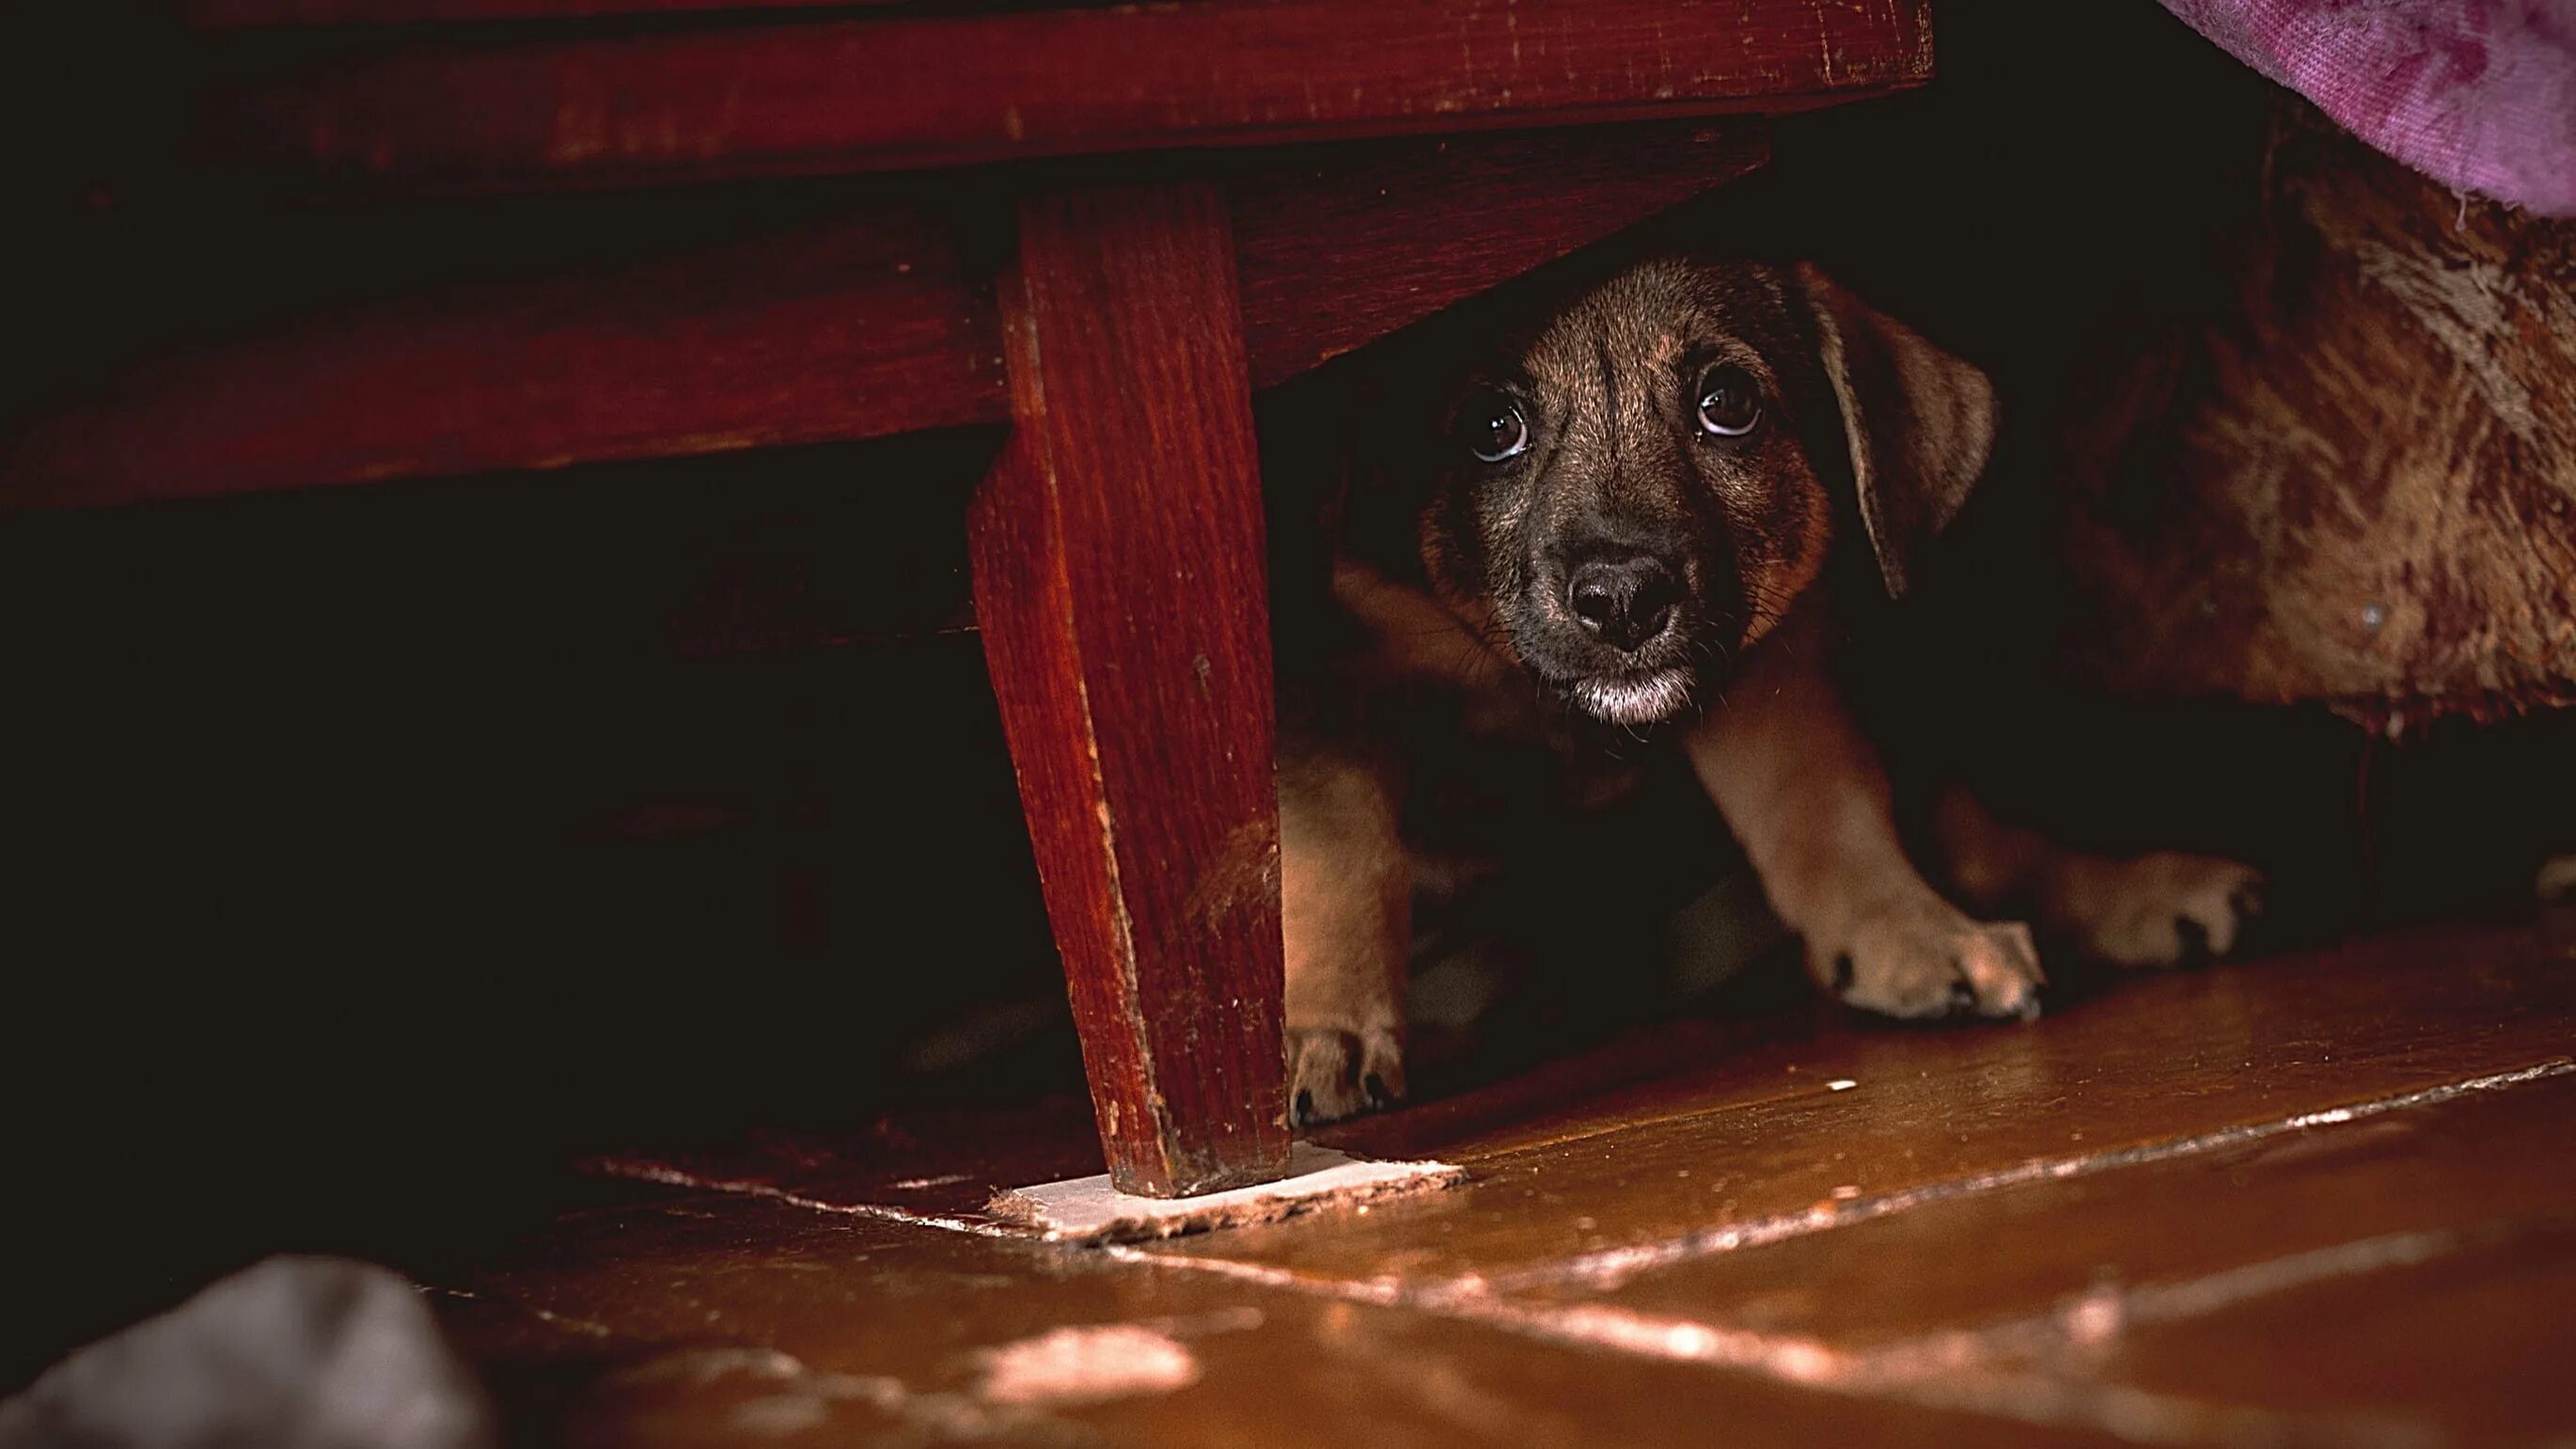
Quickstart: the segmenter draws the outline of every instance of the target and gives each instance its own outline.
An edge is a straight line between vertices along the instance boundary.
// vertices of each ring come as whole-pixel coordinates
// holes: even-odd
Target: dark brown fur
[[[2506,713],[2576,700],[2576,244],[2576,224],[2459,197],[2345,135],[2303,103],[2283,102],[2266,152],[2264,211],[2236,272],[2237,296],[2211,322],[2172,328],[2078,410],[2063,486],[2070,520],[2062,545],[2088,608],[2071,664],[2105,688],[2134,697],[2225,696],[2266,703],[2325,701],[2365,718]]]

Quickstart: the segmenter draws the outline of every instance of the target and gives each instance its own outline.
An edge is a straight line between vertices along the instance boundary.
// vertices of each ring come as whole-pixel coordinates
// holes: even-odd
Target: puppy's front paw
[[[2123,968],[2164,967],[2226,955],[2236,944],[2245,922],[2261,910],[2263,876],[2256,869],[2230,860],[2177,852],[2157,852],[2129,859],[2073,857],[2061,864],[2042,917],[2052,934],[2063,934],[2092,958]]]
[[[1287,1033],[1288,1072],[1292,1122],[1301,1126],[1323,1124],[1392,1105],[1404,1097],[1406,1090],[1400,1043],[1389,1030],[1291,1026]]]
[[[1847,1004],[1895,1018],[1922,1019],[1969,1013],[1994,1018],[2029,1020],[2038,1016],[2044,978],[2028,927],[2018,922],[1979,923],[1935,896],[1894,902],[1865,911],[1842,942],[1810,942],[1812,963]]]

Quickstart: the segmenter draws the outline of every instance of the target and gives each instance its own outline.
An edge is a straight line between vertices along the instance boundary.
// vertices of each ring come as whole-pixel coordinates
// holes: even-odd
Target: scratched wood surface
[[[1018,1241],[851,1219],[743,1197],[697,1196],[589,1217],[533,1250],[431,1292],[453,1336],[498,1379],[551,1400],[533,1420],[551,1440],[587,1444],[1065,1444],[1509,1446],[1673,1442],[1677,1425],[1721,1426],[1726,1444],[1790,1446],[1948,1442],[2004,1445],[2115,1442],[2107,1436],[2065,1437],[1973,1413],[1936,1412],[1893,1423],[1863,1403],[1645,1357],[1573,1353],[1496,1328],[1252,1284],[1168,1265],[1131,1265]],[[1068,1356],[1078,1365],[1091,1344],[1089,1382],[1058,1383],[1053,1393],[994,1387],[1004,1365]]]
[[[181,11],[191,24],[211,29],[280,26],[384,26],[441,22],[572,21],[629,16],[703,16],[748,11],[897,4],[904,0],[182,0]]]
[[[978,1196],[1017,1167],[1054,1168],[1044,1118],[761,1146],[656,1170],[690,1197],[577,1220],[453,1283],[483,1296],[447,1302],[471,1350],[509,1373],[551,1363],[588,1387],[546,1401],[607,1441],[711,1443],[772,1412],[804,1434],[920,1431],[933,1414],[1000,1443],[1622,1443],[1779,1442],[2421,1445],[2550,1443],[2576,1431],[2576,1391],[2556,1364],[2576,1323],[2576,912],[2529,924],[2446,926],[2200,973],[2141,978],[2025,1028],[1952,1032],[1865,1030],[1801,1006],[1747,1022],[1676,1022],[1581,1059],[1346,1129],[1335,1140],[1431,1150],[1470,1169],[1463,1189],[1116,1251],[1047,1248],[977,1214]],[[1188,1367],[1172,1381],[1013,1400],[997,1390],[992,1365],[1052,1331],[1114,1328],[1161,1334]],[[634,1379],[563,1367],[606,1357],[662,1364]]]
[[[279,282],[281,319],[129,364],[83,399],[52,407],[0,445],[0,507],[105,503],[705,453],[746,447],[876,438],[933,427],[1004,423],[1009,417],[999,331],[989,285],[961,257],[968,235],[942,206],[861,197],[739,239],[586,266],[550,265],[517,277],[387,282],[399,295],[294,309],[291,276]],[[1230,173],[1251,377],[1265,387],[1749,171],[1765,154],[1757,122],[1651,124],[1291,150]],[[515,226],[545,219],[521,206],[501,218]],[[649,231],[662,211],[619,209]],[[398,240],[365,230],[357,236],[390,250]]]
[[[2576,979],[2527,939],[2482,943],[2517,969],[2463,968],[2444,980],[2458,1011],[2426,1022],[2409,948],[2395,943],[2352,952],[2332,965],[2289,963],[2262,982],[2240,973],[2148,978],[2117,998],[2058,1011],[2046,1032],[1976,1034],[1931,1057],[1900,1036],[1864,1034],[1756,1048],[1586,1105],[1625,1110],[1619,1151],[1595,1141],[1590,1112],[1539,1109],[1506,1125],[1484,1124],[1465,1142],[1440,1129],[1416,1136],[1399,1119],[1361,1124],[1332,1139],[1375,1156],[1459,1156],[1480,1164],[1477,1185],[1434,1201],[1391,1205],[1329,1243],[1266,1227],[1177,1249],[1258,1259],[1297,1273],[1339,1277],[1395,1257],[1426,1273],[1493,1278],[1548,1273],[1570,1257],[1614,1256],[1677,1241],[1770,1233],[1837,1195],[1870,1201],[1982,1176],[2077,1168],[2112,1153],[2170,1151],[2176,1143],[2213,1145],[2252,1124],[2443,1089],[2459,1077],[2508,1074],[2567,1059]],[[1576,1202],[1598,1191],[1604,1210],[1533,1218],[1524,1199],[1542,1189]]]
[[[1197,0],[1174,5],[974,9],[635,34],[408,47],[393,54],[337,53],[207,91],[197,132],[203,153],[382,176],[639,178],[911,168],[1179,145],[1235,145],[1624,119],[1783,111],[1922,84],[1931,76],[1928,0],[1822,5],[1805,0],[1492,0]]]
[[[1768,158],[1760,124],[1729,121],[1593,127],[1352,146],[1320,146],[1289,153],[1230,184],[1235,214],[1247,344],[1256,385],[1267,387],[1752,171]]]
[[[1604,1290],[1641,1311],[1690,1312],[1712,1301],[1738,1306],[1744,1326],[1869,1347],[1916,1337],[1962,1319],[2014,1322],[2042,1316],[2095,1287],[2099,1265],[2116,1261],[2121,1287],[2165,1292],[2258,1259],[2275,1246],[2282,1222],[2333,1224],[2337,1238],[2315,1265],[2330,1270],[2337,1255],[2410,1261],[2468,1225],[2470,1239],[2501,1223],[2544,1225],[2576,1203],[2576,1078],[2547,1074],[2523,1083],[2458,1092],[2356,1118],[2345,1132],[2244,1133],[2197,1151],[2159,1153],[2122,1170],[2037,1178],[2006,1191],[1949,1195],[1855,1223],[1843,1238],[1809,1234],[1763,1255],[1715,1254],[1641,1266],[1617,1277],[1550,1284],[1548,1295],[1571,1302]],[[1888,1255],[1920,1261],[1903,1279],[1873,1278],[1860,1270],[1868,1259]],[[2012,1243],[2009,1255],[1944,1255],[1943,1243]],[[1803,1286],[1793,1295],[1775,1291],[1783,1276]],[[2187,1234],[2162,1231],[2174,1220],[2195,1224]],[[2295,1286],[2299,1273],[2283,1269],[2284,1286]]]
[[[1111,1176],[1123,1190],[1170,1197],[1276,1178],[1287,1161],[1272,684],[1260,486],[1227,210],[1216,187],[1185,182],[1034,194],[1020,206],[1019,255],[1000,285],[1016,425],[968,520],[978,617],[1067,979]]]
[[[96,504],[658,457],[879,436],[926,428],[1003,421],[1003,378],[990,295],[966,281],[949,228],[918,208],[872,208],[834,222],[617,266],[579,268],[518,280],[429,288],[397,300],[341,306],[222,342],[148,356],[81,402],[42,415],[0,457],[0,506]]]

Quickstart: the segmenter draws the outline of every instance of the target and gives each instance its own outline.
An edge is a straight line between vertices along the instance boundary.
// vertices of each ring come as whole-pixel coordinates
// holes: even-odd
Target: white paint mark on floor
[[[1442,1186],[1463,1176],[1460,1169],[1445,1163],[1369,1161],[1301,1142],[1293,1148],[1289,1177],[1272,1183],[1177,1199],[1148,1198],[1117,1192],[1104,1174],[1007,1191],[996,1196],[989,1209],[996,1217],[1037,1227],[1048,1241],[1094,1243],[1138,1241],[1215,1228],[1269,1221],[1322,1207],[1348,1207],[1392,1193]]]
[[[1011,1405],[1086,1403],[1150,1393],[1170,1393],[1195,1383],[1200,1375],[1199,1363],[1187,1347],[1166,1335],[1135,1324],[1064,1328],[983,1352],[984,1375],[977,1392],[987,1402]]]

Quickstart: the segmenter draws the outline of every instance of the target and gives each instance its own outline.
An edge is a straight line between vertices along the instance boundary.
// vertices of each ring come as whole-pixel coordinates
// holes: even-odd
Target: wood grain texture
[[[1287,1164],[1272,703],[1260,489],[1227,210],[1213,185],[1172,183],[1042,192],[1020,205],[1020,256],[1000,285],[1016,426],[969,514],[975,590],[989,664],[1068,981],[1109,1170],[1122,1190],[1169,1197],[1276,1178]]]
[[[1261,1306],[1222,1333],[1173,1328],[1206,1374],[1135,1418],[1090,1422],[1118,1444],[1270,1443],[1283,1397],[1303,1405],[1296,1439],[1444,1444],[2085,1443],[2365,1445],[2562,1443],[2576,1426],[2576,1388],[2559,1366],[2576,1312],[2576,1064],[2568,1060],[2575,911],[2519,925],[2445,926],[2203,972],[2146,976],[2012,1031],[1886,1032],[1818,1013],[1798,994],[1765,1011],[1643,1023],[1578,1058],[1332,1130],[1355,1151],[1437,1155],[1471,1170],[1458,1190],[1149,1245],[1069,1279],[989,1218],[984,1238],[874,1215],[974,1221],[993,1184],[1037,1181],[1064,1161],[1061,1114],[745,1142],[717,1161],[656,1157],[632,1175],[701,1191],[652,1213],[569,1216],[477,1303],[542,1308],[556,1331],[663,1344],[706,1332],[792,1351],[802,1363],[928,1383],[975,1348],[1072,1326],[1197,1324],[1228,1302]],[[721,1442],[733,1404],[783,1384],[669,1373],[621,1406],[668,1414],[688,1383],[705,1442]],[[1819,1416],[1782,1424],[1767,1409],[1782,1392]],[[1300,1300],[1329,1306],[1330,1331],[1285,1315]],[[896,1329],[875,1304],[936,1305]]]
[[[927,207],[879,204],[719,248],[590,272],[448,288],[400,304],[342,307],[131,368],[108,393],[65,408],[0,448],[0,507],[107,503],[689,454],[753,445],[866,439],[940,426],[1005,423],[1009,416],[999,330],[989,290],[966,274],[954,225]],[[1304,148],[1229,170],[1252,378],[1266,387],[1745,172],[1765,154],[1758,122],[1630,125]]]
[[[1704,1047],[1685,1069],[1569,1107],[1566,1080],[1546,1071],[1475,1097],[1332,1127],[1318,1139],[1359,1156],[1450,1161],[1470,1169],[1469,1185],[1421,1200],[1390,1203],[1328,1240],[1284,1224],[1249,1227],[1172,1251],[1361,1282],[1395,1261],[1417,1276],[1499,1284],[1571,1258],[1597,1261],[1675,1241],[1721,1243],[1730,1231],[1756,1239],[1819,1205],[1894,1200],[1997,1174],[2078,1173],[2161,1143],[2277,1126],[2302,1116],[2566,1062],[2576,985],[2558,945],[2528,928],[2389,937],[2243,969],[2128,978],[2117,991],[2118,1010],[2060,1012],[2031,1027],[1944,1035],[1937,1054],[1898,1034],[1854,1033]],[[1530,1212],[1534,1188],[1586,1206],[1580,1222]],[[1598,1141],[1603,1118],[1625,1123],[1615,1155]],[[2189,1091],[2176,1091],[2176,1063],[2197,1063]]]
[[[1233,185],[1246,337],[1256,386],[1269,386],[1751,171],[1768,157],[1760,122],[1739,120],[1578,128],[1316,149],[1291,164],[1255,171]]]
[[[747,11],[899,4],[904,0],[183,0],[182,12],[191,25],[208,29],[277,26],[370,26],[460,22],[588,20],[632,16],[718,15]]]
[[[1588,1444],[1804,1449],[1814,1446],[2070,1446],[2120,1441],[2028,1427],[1985,1415],[1915,1409],[1895,1428],[1869,1403],[1646,1358],[1577,1350],[1404,1307],[1338,1301],[1285,1287],[1092,1258],[1067,1272],[1064,1248],[812,1212],[757,1198],[699,1195],[680,1208],[652,1205],[565,1215],[522,1251],[427,1293],[461,1352],[493,1381],[511,1416],[548,1442],[732,1449],[779,1420],[778,1404],[814,1401],[815,1442],[1043,1445],[1077,1443],[1180,1449],[1362,1443],[1421,1449],[1555,1449]],[[994,1349],[1050,1341],[1070,1347],[1110,1326],[1172,1337],[1195,1367],[1189,1383],[998,1404],[975,1390]],[[901,1396],[849,1392],[853,1385],[909,1386]],[[1154,1344],[1090,1337],[1103,1349]],[[1132,1357],[1102,1370],[1133,1375]]]
[[[2119,1287],[2143,1307],[2163,1288],[2214,1278],[2250,1264],[2291,1260],[2317,1247],[2320,1224],[2342,1243],[2402,1241],[2407,1236],[2544,1226],[2576,1199],[2576,1076],[2558,1075],[2380,1112],[2337,1140],[2292,1142],[2258,1136],[2119,1166],[1929,1201],[1833,1235],[1785,1239],[1763,1255],[1702,1255],[1640,1273],[1605,1296],[1644,1312],[1759,1316],[1761,1326],[1855,1349],[1909,1340],[1964,1322],[2033,1322],[2102,1285],[2102,1265],[2117,1263]],[[1945,1244],[2014,1242],[2012,1255],[1945,1253]],[[1540,1291],[1549,1298],[1590,1296],[1583,1288],[1551,1283]],[[1783,1280],[1803,1285],[1794,1301],[1773,1291]],[[2284,1273],[2282,1288],[2300,1287],[2297,1273]],[[1885,1271],[1891,1261],[1910,1265],[1902,1276]]]
[[[259,336],[152,359],[119,380],[111,393],[38,422],[0,456],[0,506],[97,504],[712,452],[735,448],[872,437],[947,425],[1000,422],[1008,413],[991,299],[961,277],[956,243],[936,216],[900,209],[639,265],[602,276],[574,274],[456,289],[304,319]]]
[[[895,169],[1180,145],[1231,145],[1790,109],[1921,84],[1931,73],[1927,0],[1826,4],[1802,0],[1194,0],[1181,4],[895,16],[507,44],[423,44],[390,55],[319,62],[290,74],[210,91],[200,131],[217,154],[318,164],[350,173],[495,181],[517,176],[660,177]]]

